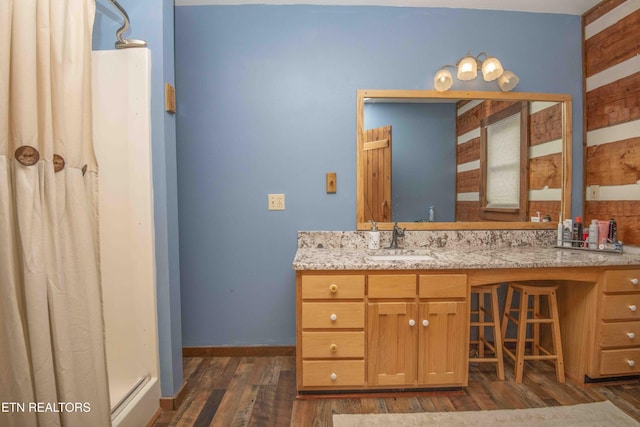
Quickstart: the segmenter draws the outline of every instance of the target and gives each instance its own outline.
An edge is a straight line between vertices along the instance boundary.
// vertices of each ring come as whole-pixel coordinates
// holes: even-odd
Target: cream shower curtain
[[[110,418],[97,247],[97,170],[91,139],[91,39],[95,8],[95,0],[0,0],[0,406],[0,426],[109,426]]]

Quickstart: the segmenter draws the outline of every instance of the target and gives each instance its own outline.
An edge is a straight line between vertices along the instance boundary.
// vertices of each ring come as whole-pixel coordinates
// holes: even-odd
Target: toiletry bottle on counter
[[[371,249],[379,249],[380,247],[380,232],[378,231],[376,222],[372,221],[371,222],[372,226],[371,227],[371,231],[368,232],[367,238],[368,248]]]
[[[573,237],[573,223],[572,219],[566,219],[564,220],[563,229],[563,246],[567,247],[571,247],[572,246],[572,242],[571,241]]]
[[[614,243],[617,242],[617,224],[615,219],[611,218],[609,222],[608,234],[608,238],[610,242]]]
[[[598,227],[598,247],[602,244],[607,242],[608,233],[609,225],[609,221],[603,220],[599,220],[597,221]]]
[[[583,239],[583,226],[581,217],[576,217],[574,222],[573,225],[572,237],[573,243],[572,241],[572,246],[576,247],[580,247]]]
[[[590,249],[591,248],[597,248],[599,239],[599,232],[598,221],[594,218],[589,226],[589,237],[588,241]]]
[[[435,222],[435,214],[434,207],[432,206],[430,206],[428,212],[428,221],[431,222]]]

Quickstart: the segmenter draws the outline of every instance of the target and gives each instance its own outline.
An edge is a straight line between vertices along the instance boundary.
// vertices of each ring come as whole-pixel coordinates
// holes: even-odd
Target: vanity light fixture
[[[436,74],[434,78],[434,86],[437,91],[445,91],[451,88],[453,84],[453,77],[451,72],[445,68],[449,67],[455,69],[455,66],[451,65],[446,65],[440,69]]]
[[[498,79],[498,84],[502,91],[509,91],[513,89],[518,84],[519,80],[517,75],[511,71],[508,70],[503,72],[501,76]]]
[[[477,59],[472,56],[468,54],[459,61],[457,65],[458,66],[457,77],[459,80],[466,81],[472,80],[476,78],[477,74],[477,67],[478,63]]]
[[[457,68],[457,79],[463,81],[467,81],[475,79],[478,73],[478,68],[481,68],[484,81],[491,81],[498,80],[499,87],[504,91],[510,91],[518,84],[519,80],[517,76],[511,71],[504,71],[501,63],[496,57],[490,56],[485,52],[482,52],[475,57],[469,54],[460,59],[455,65],[445,65],[438,71],[434,77],[434,88],[438,91],[445,91],[450,89],[453,84],[453,74],[446,68]],[[479,59],[484,56],[483,60]]]

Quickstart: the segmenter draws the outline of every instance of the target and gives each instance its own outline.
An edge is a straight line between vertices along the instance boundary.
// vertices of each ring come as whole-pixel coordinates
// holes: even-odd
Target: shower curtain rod
[[[128,15],[122,6],[115,0],[109,0],[118,10],[121,14],[124,20],[124,24],[117,30],[116,34],[117,40],[115,44],[116,49],[130,48],[141,47],[146,47],[147,43],[143,40],[131,39],[126,39],[121,36],[126,30],[130,28],[130,23]]]

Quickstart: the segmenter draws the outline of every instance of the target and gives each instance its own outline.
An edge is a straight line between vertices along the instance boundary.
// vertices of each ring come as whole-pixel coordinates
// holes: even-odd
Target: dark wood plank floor
[[[640,422],[640,383],[621,385],[579,387],[571,383],[561,384],[556,383],[553,366],[542,362],[527,362],[523,384],[513,382],[513,365],[506,362],[506,381],[498,381],[492,364],[481,364],[470,367],[469,387],[457,392],[430,392],[415,396],[401,394],[391,397],[369,397],[330,399],[296,399],[295,378],[295,357],[188,357],[184,359],[184,375],[189,387],[186,399],[177,411],[162,411],[153,426],[157,427],[172,426],[324,426],[331,427],[333,413],[387,413],[441,411],[460,411],[527,408],[577,404],[608,400]]]

